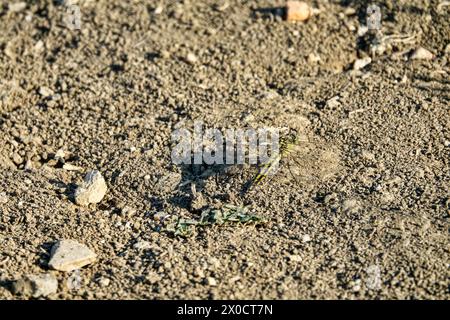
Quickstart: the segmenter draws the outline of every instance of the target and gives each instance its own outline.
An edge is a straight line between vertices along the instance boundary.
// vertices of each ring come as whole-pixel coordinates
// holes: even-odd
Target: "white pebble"
[[[5,192],[1,192],[0,195],[0,204],[6,204],[8,201],[8,197],[6,193]]]
[[[10,12],[18,12],[23,11],[26,7],[27,6],[26,2],[18,2],[10,4],[8,8]]]
[[[83,267],[94,262],[98,256],[86,246],[77,242],[73,240],[60,240],[53,246],[51,252],[51,257],[48,266],[53,269],[66,272],[70,272]]]
[[[368,65],[372,62],[372,59],[370,57],[366,57],[364,58],[355,60],[353,67],[354,70],[360,70],[367,66]]]
[[[105,195],[107,190],[107,186],[105,181],[100,172],[96,170],[94,170],[87,173],[82,184],[77,188],[74,195],[75,201],[78,205],[85,206],[89,205],[91,203],[98,203],[102,200]]]
[[[413,60],[430,60],[434,58],[434,55],[428,50],[422,47],[419,47],[411,54],[410,59]]]
[[[217,282],[215,278],[211,277],[208,277],[207,280],[207,284],[210,286],[217,286]]]
[[[302,242],[306,243],[310,241],[311,241],[311,237],[307,234],[306,234],[302,236]]]

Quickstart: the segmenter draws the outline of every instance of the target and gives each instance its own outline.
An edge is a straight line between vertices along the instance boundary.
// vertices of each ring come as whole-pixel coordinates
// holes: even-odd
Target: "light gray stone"
[[[367,66],[368,65],[372,62],[372,59],[370,57],[366,57],[364,58],[355,60],[353,67],[354,70],[360,70]]]
[[[26,2],[22,1],[22,2],[11,3],[8,8],[10,12],[19,12],[24,10],[27,6]]]
[[[431,60],[434,58],[434,54],[432,53],[428,50],[422,47],[419,47],[411,54],[410,59],[413,60]]]
[[[0,192],[0,204],[6,204],[8,201],[8,197],[6,193],[4,192]]]
[[[105,195],[107,191],[107,186],[105,180],[101,174],[98,170],[94,170],[87,173],[82,184],[76,189],[74,196],[76,204],[83,206],[86,206],[92,203],[98,203],[102,200]]]
[[[61,271],[68,272],[81,268],[92,263],[96,261],[97,255],[91,250],[88,247],[73,240],[69,240],[65,239],[57,242],[53,247],[51,251],[51,257],[48,265],[50,268]]]

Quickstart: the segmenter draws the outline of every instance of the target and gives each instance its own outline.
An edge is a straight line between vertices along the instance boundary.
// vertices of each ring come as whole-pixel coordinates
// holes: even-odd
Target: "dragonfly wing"
[[[314,185],[321,181],[328,179],[338,172],[339,168],[339,152],[334,148],[321,142],[322,143],[307,142],[296,146],[295,151],[291,152],[288,158],[286,159],[288,170],[283,170],[284,172],[285,179],[290,180],[295,180],[296,183],[300,183],[302,186],[309,185]]]

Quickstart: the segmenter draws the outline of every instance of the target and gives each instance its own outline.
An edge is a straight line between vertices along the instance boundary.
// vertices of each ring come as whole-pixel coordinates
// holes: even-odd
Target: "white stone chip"
[[[68,240],[64,239],[57,242],[53,247],[51,251],[51,257],[48,265],[50,268],[61,271],[68,272],[81,268],[96,261],[97,255],[91,250],[88,247],[73,240]]]
[[[105,195],[107,190],[107,186],[105,181],[100,172],[96,170],[94,170],[87,173],[82,184],[76,189],[74,196],[76,204],[83,206],[86,206],[92,203],[98,203],[102,200]]]

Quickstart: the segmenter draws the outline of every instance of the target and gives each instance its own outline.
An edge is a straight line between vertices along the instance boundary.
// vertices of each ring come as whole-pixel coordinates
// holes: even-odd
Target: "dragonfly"
[[[286,167],[297,185],[305,184],[314,180],[318,180],[325,179],[334,174],[338,168],[339,156],[337,151],[321,142],[312,142],[305,136],[300,134],[294,130],[289,130],[288,133],[280,137],[279,144],[279,150],[270,156],[267,162],[260,165],[257,172],[249,182],[247,182],[243,189],[243,194],[248,194],[259,188],[262,188],[265,183],[269,183],[275,176],[283,176]]]

